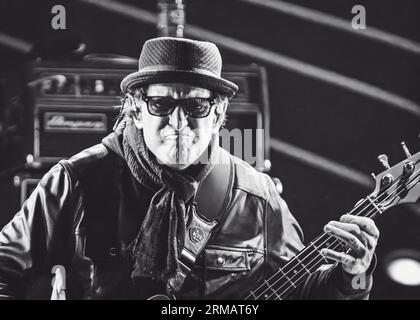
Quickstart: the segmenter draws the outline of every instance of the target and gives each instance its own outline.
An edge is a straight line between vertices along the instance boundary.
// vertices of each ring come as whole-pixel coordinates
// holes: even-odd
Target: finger
[[[357,259],[343,252],[339,252],[329,249],[322,249],[320,252],[324,257],[341,263],[350,266],[352,266],[356,263]]]
[[[362,230],[366,232],[370,235],[376,238],[379,238],[380,233],[373,220],[369,218],[351,215],[343,215],[340,219],[341,222],[350,223],[354,223],[358,225]]]
[[[364,231],[362,231],[358,225],[354,223],[347,223],[335,221],[330,221],[328,224],[332,225],[336,227],[346,231],[349,232],[357,237],[366,248],[368,241],[368,237],[372,237],[369,235]]]
[[[367,249],[363,243],[354,235],[347,231],[341,229],[332,225],[329,223],[324,227],[324,231],[328,234],[333,236],[341,240],[353,250],[359,257],[363,257],[366,253]]]
[[[351,233],[357,237],[363,242],[364,240],[363,233],[359,226],[357,224],[353,223],[347,223],[335,221],[330,221],[328,224],[332,225],[336,227]]]
[[[377,238],[374,237],[369,235],[366,233],[365,232],[366,238],[366,242],[365,242],[368,249],[369,250],[374,250],[377,245]]]
[[[329,224],[338,227],[347,231],[355,235],[363,244],[365,248],[369,251],[374,250],[377,244],[377,238],[374,237],[370,235],[366,232],[361,230],[359,226],[357,224],[353,223],[347,223],[334,221],[330,221]],[[361,254],[364,252],[361,252],[357,254]]]

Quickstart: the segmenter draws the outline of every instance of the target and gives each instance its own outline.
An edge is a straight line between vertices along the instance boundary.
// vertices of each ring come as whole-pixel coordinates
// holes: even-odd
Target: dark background
[[[271,136],[366,174],[383,171],[376,159],[377,155],[384,153],[389,154],[391,165],[404,159],[399,143],[404,140],[414,153],[419,150],[419,117],[382,101],[272,64],[260,59],[228,50],[220,46],[225,64],[254,63],[267,67]],[[238,0],[186,1],[186,23],[220,34],[378,87],[412,101],[415,105],[420,104],[420,53],[400,48],[396,43],[388,44],[312,21],[307,21],[294,16]],[[0,172],[25,163],[25,154],[30,152],[26,146],[28,116],[21,99],[25,86],[26,65],[37,55],[47,59],[65,52],[75,43],[82,41],[87,45],[86,53],[111,53],[137,57],[145,40],[157,36],[156,26],[118,15],[80,1],[44,1],[0,0],[0,32],[23,40],[31,45],[32,51],[25,53],[0,44]],[[355,202],[369,193],[371,189],[287,156],[281,150],[271,149],[270,155],[272,163],[271,175],[280,178],[284,186],[283,196],[304,229],[307,242],[315,237],[326,222],[337,217],[352,207]],[[364,5],[367,13],[367,29],[374,28],[420,43],[420,2],[415,0],[393,1],[376,0],[362,1],[340,0],[295,0],[293,3],[347,20],[350,26],[352,17],[351,8],[358,4]],[[404,288],[388,281],[383,272],[383,261],[392,249],[409,248],[420,250],[420,212],[417,206],[392,208],[377,222],[382,232],[377,252],[379,262],[377,268],[372,298],[420,298],[420,288]],[[6,223],[19,208],[19,191],[12,183],[13,175],[7,175],[0,180],[0,225]],[[57,4],[65,5],[67,30],[52,30],[51,25],[51,8]],[[120,2],[156,13],[156,1],[127,1]]]

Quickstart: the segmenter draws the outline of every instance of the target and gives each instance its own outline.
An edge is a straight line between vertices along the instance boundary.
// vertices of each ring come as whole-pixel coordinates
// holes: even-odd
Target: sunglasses
[[[212,108],[215,104],[214,99],[204,98],[173,99],[169,97],[153,97],[143,96],[142,100],[146,102],[149,113],[155,116],[166,116],[172,114],[177,106],[181,106],[185,113],[187,115],[194,118],[203,118],[208,116]]]

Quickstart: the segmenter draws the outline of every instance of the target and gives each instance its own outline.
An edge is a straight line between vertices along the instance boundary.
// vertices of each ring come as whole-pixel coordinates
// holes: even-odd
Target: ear
[[[216,106],[215,111],[215,117],[214,119],[212,133],[214,134],[218,133],[222,124],[224,119],[225,119],[225,114],[227,109],[228,103],[228,101],[224,100],[223,100]]]
[[[143,123],[141,114],[141,110],[138,110],[138,111],[132,114],[133,120],[133,121],[135,125],[139,130],[143,128]]]
[[[143,106],[145,103],[144,101],[140,101],[137,108],[135,105],[131,105],[130,108],[132,118],[135,125],[139,130],[143,128],[143,119],[142,114]]]

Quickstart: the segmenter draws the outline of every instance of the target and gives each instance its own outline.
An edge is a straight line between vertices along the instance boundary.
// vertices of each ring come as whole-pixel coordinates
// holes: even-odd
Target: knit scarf
[[[155,157],[147,148],[144,141],[143,131],[136,127],[131,119],[127,119],[123,135],[123,146],[125,159],[131,172],[138,182],[147,188],[151,189],[154,193],[138,234],[133,244],[134,266],[131,277],[135,281],[142,278],[161,281],[165,286],[176,273],[179,267],[178,257],[183,248],[186,229],[187,213],[187,203],[195,195],[199,184],[213,168],[216,148],[214,137],[210,146],[210,154],[208,163],[193,165],[182,171],[176,171],[158,163]]]

